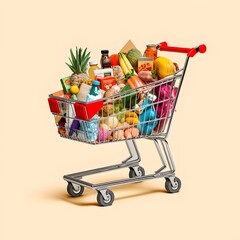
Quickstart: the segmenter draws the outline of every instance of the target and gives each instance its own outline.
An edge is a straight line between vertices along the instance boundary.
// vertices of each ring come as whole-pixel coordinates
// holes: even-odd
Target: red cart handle
[[[178,47],[168,46],[167,42],[161,42],[159,45],[159,50],[162,51],[176,52],[183,53],[188,53],[186,54],[190,57],[193,57],[197,52],[204,53],[205,53],[207,48],[206,49],[206,45],[203,44],[193,48],[188,48]]]

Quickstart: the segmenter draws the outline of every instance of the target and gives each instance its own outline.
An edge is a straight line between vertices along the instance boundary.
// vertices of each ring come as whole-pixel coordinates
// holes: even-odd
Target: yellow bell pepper
[[[160,56],[156,58],[154,62],[155,70],[157,73],[160,79],[161,79],[167,76],[172,75],[176,72],[176,69],[174,64],[170,59]]]

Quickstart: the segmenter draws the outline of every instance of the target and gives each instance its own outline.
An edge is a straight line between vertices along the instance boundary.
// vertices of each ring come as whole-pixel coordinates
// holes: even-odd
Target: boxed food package
[[[72,76],[68,76],[68,77],[61,78],[60,80],[63,90],[65,94],[68,93],[70,93],[70,77]]]
[[[96,80],[100,82],[100,89],[105,90],[109,89],[116,84],[115,77],[111,76],[107,76],[109,77],[96,77]]]
[[[138,58],[138,72],[143,71],[151,71],[153,70],[153,66],[154,60],[151,58],[145,57],[142,57]]]

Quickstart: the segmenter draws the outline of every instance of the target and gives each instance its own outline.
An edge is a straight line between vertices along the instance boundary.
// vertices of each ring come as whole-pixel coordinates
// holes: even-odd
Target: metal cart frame
[[[144,138],[153,141],[160,159],[161,161],[161,167],[151,174],[146,175],[143,167],[139,166],[141,159],[136,143],[136,139],[130,139],[124,140],[130,153],[130,157],[118,164],[103,167],[80,172],[70,174],[63,176],[63,179],[68,182],[67,190],[70,195],[74,197],[81,196],[83,193],[85,187],[98,191],[97,200],[100,206],[110,206],[114,200],[114,193],[108,188],[119,185],[134,183],[159,178],[165,178],[165,187],[168,192],[175,193],[179,191],[181,187],[181,182],[179,178],[175,176],[175,167],[171,152],[167,140],[167,138],[172,121],[174,112],[181,88],[190,57],[193,57],[197,52],[204,53],[206,50],[206,46],[202,45],[192,48],[186,48],[172,47],[168,46],[166,42],[163,42],[158,45],[159,50],[164,51],[187,53],[187,56],[183,68],[178,71],[172,76],[165,78],[168,80],[179,79],[178,91],[173,104],[172,112],[163,132],[156,135],[145,136],[141,136],[138,138]],[[129,178],[95,184],[83,180],[83,177],[94,174],[120,169],[122,168],[129,168]],[[59,101],[63,101],[63,99],[51,94],[49,100],[50,109],[54,115],[59,114],[58,110],[54,110],[54,106],[58,108]],[[64,100],[70,104],[75,100]],[[80,140],[67,136],[61,136],[75,140]]]

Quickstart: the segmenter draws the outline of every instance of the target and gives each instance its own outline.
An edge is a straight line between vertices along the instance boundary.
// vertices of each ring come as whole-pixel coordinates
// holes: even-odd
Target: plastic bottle
[[[98,81],[94,81],[96,80],[92,81],[92,86],[90,90],[88,96],[87,94],[86,102],[89,102],[97,100],[101,98],[102,96],[101,97],[100,86],[100,82]]]
[[[89,66],[90,66],[88,71],[89,75],[89,78],[92,80],[96,79],[95,78],[94,70],[99,69],[100,69],[98,65],[98,61],[96,60],[91,61],[89,62]]]
[[[98,134],[98,116],[96,113],[90,120],[86,121],[84,121],[82,125],[83,125],[82,130],[84,131],[85,139],[86,140],[91,142],[95,142],[97,138]],[[97,100],[101,98],[102,98],[99,86],[100,86],[100,82],[98,81],[92,81],[92,86],[90,90],[88,96],[87,94],[86,102],[89,102]]]
[[[157,124],[156,114],[155,110],[153,106],[153,102],[156,100],[156,96],[152,94],[148,93],[148,95],[144,98],[143,103],[140,108],[141,108],[142,111],[140,115],[139,113],[139,119],[140,123],[138,126],[139,131],[144,135],[150,135]]]

